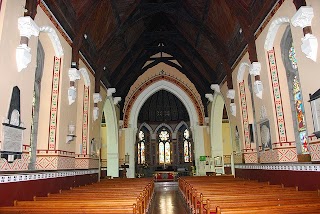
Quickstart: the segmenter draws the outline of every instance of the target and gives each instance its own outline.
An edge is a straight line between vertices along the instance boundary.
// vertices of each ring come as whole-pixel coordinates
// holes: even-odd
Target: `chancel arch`
[[[126,135],[126,139],[132,139],[125,142],[127,151],[130,156],[130,166],[135,160],[135,153],[132,145],[136,144],[132,140],[136,139],[137,128],[138,124],[138,115],[143,105],[149,97],[162,90],[172,93],[176,97],[180,100],[186,110],[186,112],[189,116],[190,124],[190,129],[193,133],[192,137],[195,143],[194,147],[194,151],[195,157],[201,156],[199,155],[204,153],[204,146],[202,140],[197,141],[198,132],[201,135],[198,130],[198,124],[203,123],[203,114],[201,110],[201,106],[198,106],[194,98],[190,97],[190,93],[188,93],[168,79],[160,79],[147,87],[140,93],[136,96],[134,101],[131,106],[129,115],[126,115],[127,111],[124,112],[124,117],[129,116],[127,117],[129,127],[125,129],[127,133]],[[129,168],[128,171],[128,175],[134,176],[134,170]]]

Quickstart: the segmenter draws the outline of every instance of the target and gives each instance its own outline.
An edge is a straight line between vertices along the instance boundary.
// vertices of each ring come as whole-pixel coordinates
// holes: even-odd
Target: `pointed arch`
[[[144,127],[149,131],[150,134],[154,133],[153,132],[152,127],[148,124],[145,122],[143,122],[139,127],[138,131],[139,130],[141,130],[143,126]]]
[[[85,69],[87,68],[80,68],[79,71],[82,75],[84,80],[84,83],[86,87],[89,87],[91,83],[90,81],[90,77],[87,70]]]
[[[161,127],[165,127],[170,131],[171,135],[173,133],[173,129],[172,129],[170,125],[169,127],[169,125],[165,123],[160,123],[162,124],[158,125],[154,132],[154,133],[158,133],[159,129],[163,128]]]
[[[287,17],[280,17],[276,19],[275,19],[271,24],[268,31],[265,41],[264,47],[266,51],[269,51],[273,49],[274,45],[274,41],[276,37],[277,31],[278,33],[279,27],[283,24],[290,24],[290,19]]]
[[[203,125],[204,121],[204,108],[200,98],[199,100],[190,89],[185,85],[176,79],[172,77],[168,76],[157,76],[153,79],[151,79],[143,84],[129,99],[125,104],[124,111],[124,127],[129,127],[130,125],[136,128],[137,126],[137,119],[141,108],[147,99],[155,93],[161,90],[165,90],[175,95],[183,103],[187,110],[190,118],[190,122],[191,126],[199,125]]]
[[[174,133],[177,133],[180,128],[184,125],[188,128],[189,128],[188,124],[184,121],[181,121],[175,128]]]
[[[250,67],[249,63],[245,62],[242,62],[239,67],[237,75],[237,79],[238,83],[243,81],[244,79],[244,74],[246,70],[246,67],[250,68],[248,67]]]
[[[59,38],[56,32],[52,27],[48,26],[43,26],[41,27],[40,28],[40,32],[43,32],[48,33],[50,39],[54,48],[55,52],[55,56],[59,58],[63,56],[64,54],[62,46]]]

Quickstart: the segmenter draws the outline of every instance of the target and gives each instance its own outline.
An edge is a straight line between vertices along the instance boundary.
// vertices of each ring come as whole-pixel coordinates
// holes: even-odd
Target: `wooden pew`
[[[219,214],[224,213],[261,213],[288,213],[320,213],[320,203],[317,191],[297,192],[295,188],[283,188],[283,186],[278,185],[270,185],[267,183],[259,183],[255,181],[248,181],[241,179],[232,179],[229,177],[184,177],[179,180],[179,189],[193,213],[215,213]]]
[[[14,207],[0,207],[0,213],[6,213],[10,214],[23,213],[37,214],[48,213],[66,213],[70,214],[81,213],[94,213],[99,214],[103,213],[107,214],[111,213],[118,214],[134,213],[135,214],[142,214],[147,212],[153,195],[154,187],[153,179],[118,179],[116,180],[108,180],[88,186],[79,187],[71,190],[63,191],[59,194],[49,194],[48,197],[34,197],[34,201],[16,201]]]

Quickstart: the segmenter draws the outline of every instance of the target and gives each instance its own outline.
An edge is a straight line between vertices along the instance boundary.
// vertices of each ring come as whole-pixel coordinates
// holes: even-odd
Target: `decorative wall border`
[[[83,113],[82,130],[82,154],[87,154],[87,150],[88,134],[88,118],[89,100],[89,88],[88,86],[84,86],[84,90],[83,107]]]
[[[236,164],[235,167],[237,169],[248,169],[267,170],[279,170],[298,171],[315,171],[320,172],[320,164]]]
[[[60,150],[37,150],[37,155],[57,155],[70,156],[74,157],[75,156],[75,152],[66,151]]]
[[[0,174],[0,184],[5,183],[21,182],[25,181],[29,181],[47,179],[54,178],[67,177],[74,176],[91,174],[95,174],[99,172],[99,170],[97,169],[91,169],[89,170],[79,170],[65,171],[45,172],[29,173],[9,174]]]
[[[282,142],[287,142],[287,138],[285,124],[283,108],[282,101],[280,86],[279,82],[278,71],[276,62],[276,58],[274,48],[273,50],[267,51],[269,64],[270,69],[271,79],[273,91],[274,102],[277,119],[277,123],[279,135],[279,141]]]
[[[250,149],[251,147],[250,137],[249,126],[248,117],[247,104],[246,99],[245,86],[244,81],[243,81],[239,83],[240,94],[242,118],[244,130],[245,146],[246,149]]]
[[[54,65],[52,83],[51,100],[50,113],[49,132],[49,136],[48,149],[50,150],[54,150],[56,145],[56,139],[57,119],[58,108],[59,92],[60,74],[61,58],[55,57],[54,58]]]
[[[123,109],[124,117],[124,128],[127,128],[129,124],[130,115],[131,109],[134,103],[138,97],[146,88],[155,83],[162,80],[165,80],[175,85],[183,90],[189,97],[192,101],[195,108],[196,109],[199,123],[200,126],[204,124],[205,113],[204,112],[204,107],[201,101],[201,97],[198,101],[197,97],[191,89],[181,81],[175,77],[171,76],[166,75],[168,74],[162,73],[160,71],[160,74],[156,75],[144,82],[138,87],[136,89],[130,96],[126,102],[124,106],[124,111]]]

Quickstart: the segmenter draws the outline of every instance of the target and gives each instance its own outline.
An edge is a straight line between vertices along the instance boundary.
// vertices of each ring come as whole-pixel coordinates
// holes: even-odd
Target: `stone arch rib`
[[[157,75],[140,85],[135,91],[129,98],[124,107],[124,118],[123,116],[124,123],[124,127],[127,128],[129,127],[129,123],[133,106],[139,96],[143,96],[141,94],[149,87],[156,83],[159,83],[160,81],[164,81],[174,85],[183,91],[184,94],[190,99],[192,103],[192,107],[188,103],[184,102],[183,101],[184,105],[188,105],[190,108],[193,108],[197,116],[196,121],[197,125],[203,125],[205,116],[204,109],[203,105],[201,101],[201,98],[198,98],[190,88],[185,84],[183,82],[172,76],[161,74],[163,75]],[[148,96],[143,98],[145,102],[147,98],[151,96],[151,95]],[[189,114],[191,113],[190,111]]]

